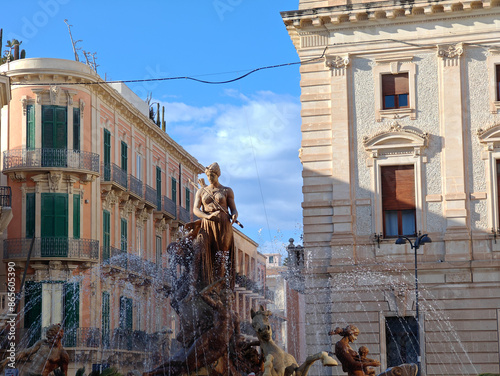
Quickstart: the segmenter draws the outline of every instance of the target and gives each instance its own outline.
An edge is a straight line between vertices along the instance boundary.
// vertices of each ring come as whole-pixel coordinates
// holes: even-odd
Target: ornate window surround
[[[424,196],[422,179],[423,173],[423,164],[427,162],[427,158],[422,151],[427,147],[429,135],[426,133],[421,133],[404,128],[396,121],[391,122],[389,130],[380,132],[370,137],[366,137],[363,139],[365,151],[369,153],[369,157],[367,161],[367,166],[371,168],[372,180],[372,192],[374,192],[373,219],[374,232],[378,234],[383,234],[382,190],[381,181],[381,166],[410,165],[414,165],[415,187],[416,230],[426,231],[426,222],[425,217],[422,213],[424,209]]]
[[[492,114],[497,114],[500,109],[500,101],[497,100],[496,83],[496,65],[500,65],[500,47],[493,47],[488,50],[489,53],[487,57],[487,64],[489,75],[488,73],[489,80],[488,84],[490,100],[490,110]]]
[[[379,122],[386,118],[399,118],[408,117],[412,120],[416,120],[416,64],[412,61],[414,56],[393,56],[391,57],[384,57],[375,59],[376,66],[373,69],[375,93],[374,92],[375,102],[375,110],[376,120]],[[398,74],[400,73],[408,73],[409,99],[408,108],[387,109],[383,110],[382,79],[382,75],[387,74]]]
[[[484,145],[481,157],[485,161],[486,177],[486,195],[488,211],[488,227],[497,230],[500,226],[500,215],[498,207],[498,195],[496,163],[500,158],[500,123],[497,123],[484,130],[480,129],[477,130],[477,134],[480,143]]]

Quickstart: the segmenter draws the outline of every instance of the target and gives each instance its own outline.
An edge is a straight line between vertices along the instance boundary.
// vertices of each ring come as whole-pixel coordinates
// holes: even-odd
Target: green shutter
[[[108,348],[110,343],[110,296],[109,292],[105,291],[102,294],[102,321],[101,325],[102,335],[102,343],[104,348]]]
[[[42,215],[41,222],[42,250],[42,256],[47,257],[67,257],[68,247],[68,195],[59,193],[41,193],[41,211]]]
[[[121,329],[125,329],[132,330],[133,328],[133,301],[131,298],[123,297],[124,296],[120,297],[120,320],[119,324]]]
[[[80,201],[80,194],[76,195],[73,195],[73,238],[76,239],[80,239],[80,206],[81,208]]]
[[[186,208],[189,212],[190,208],[190,192],[189,188],[186,187],[185,192],[185,198]]]
[[[27,140],[26,144],[28,149],[35,149],[36,146],[35,141],[35,106],[33,105],[28,105],[27,108]]]
[[[121,219],[121,250],[123,251],[127,251],[128,237],[128,224],[127,220],[123,219]]]
[[[67,347],[75,347],[76,343],[77,333],[79,325],[80,289],[78,282],[68,282],[64,284],[63,293],[64,291],[64,345]]]
[[[103,158],[104,170],[104,181],[110,181],[111,175],[111,168],[110,164],[111,158],[110,160],[111,152],[111,133],[106,129],[104,129],[103,138],[104,138],[103,142],[104,148],[103,152],[104,152]]]
[[[161,186],[162,182],[161,173],[161,168],[157,166],[156,169],[156,179],[157,199],[157,204],[158,210],[161,210],[161,199],[162,193]]]
[[[177,184],[176,179],[172,177],[171,182],[171,191],[172,199],[176,204],[177,202],[177,194],[176,196],[177,188]]]
[[[67,108],[60,106],[42,106],[42,148],[52,148],[67,149]]]
[[[126,172],[128,171],[127,166],[128,168],[128,147],[126,143],[122,141],[121,144],[121,166],[122,170]]]
[[[78,107],[74,107],[73,110],[73,149],[76,150],[80,150],[80,110]]]
[[[35,193],[27,193],[26,196],[26,237],[29,238],[33,238],[35,235]]]
[[[102,256],[103,260],[108,260],[110,256],[110,212],[105,210],[103,212],[103,254]]]
[[[39,282],[27,281],[25,287],[24,321],[24,327],[29,329],[28,339],[29,338],[28,346],[32,346],[37,341],[41,338],[41,328],[42,296],[42,284]]]

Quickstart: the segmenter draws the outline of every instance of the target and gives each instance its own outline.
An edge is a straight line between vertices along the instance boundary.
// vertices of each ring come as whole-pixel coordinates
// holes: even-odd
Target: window
[[[80,150],[80,109],[76,107],[74,108],[73,109],[73,149],[76,150]]]
[[[131,298],[124,297],[120,297],[119,321],[120,329],[124,329],[133,330],[133,302]]]
[[[102,259],[107,261],[110,257],[110,212],[105,210],[103,212],[103,231],[102,252]]]
[[[187,210],[190,210],[190,193],[189,188],[186,187],[185,190],[185,197],[186,195],[185,200],[186,206],[185,206]]]
[[[121,219],[121,234],[120,245],[120,249],[125,252],[127,251],[128,243],[128,225],[127,220],[123,219]]]
[[[162,239],[160,236],[156,236],[156,263],[157,267],[161,267],[162,263]]]
[[[141,155],[137,154],[136,159],[136,177],[140,180],[142,181],[142,159]]]
[[[161,209],[161,205],[162,199],[161,201],[162,194],[161,184],[162,185],[161,169],[158,165],[156,168],[156,180],[157,200],[157,207],[159,211]]]
[[[75,239],[79,239],[80,237],[80,206],[81,208],[80,201],[80,195],[78,194],[74,194],[73,197],[73,238]]]
[[[32,346],[37,341],[41,338],[42,306],[42,282],[27,281],[25,289],[24,318],[24,327],[28,329],[28,346]]]
[[[272,264],[274,263],[274,256],[269,256],[269,263]]]
[[[110,163],[111,163],[110,159],[111,153],[111,133],[106,129],[104,129],[103,133],[104,143],[103,141],[104,151],[103,157],[104,171],[104,180],[106,181],[110,181],[111,175],[111,168]]]
[[[101,323],[102,329],[102,343],[104,348],[108,348],[110,343],[110,296],[109,292],[105,291],[102,294],[102,319]]]
[[[144,228],[142,227],[138,227],[137,238],[137,247],[138,255],[141,256],[144,254]]]
[[[63,294],[64,312],[64,334],[65,346],[70,347],[76,347],[77,334],[79,326],[79,313],[80,291],[80,287],[78,282],[66,282],[63,286],[64,296]]]
[[[27,133],[26,144],[28,149],[35,149],[36,146],[35,141],[35,106],[33,105],[28,105],[27,108]]]
[[[407,108],[408,106],[409,89],[408,80],[408,73],[402,73],[398,74],[386,74],[382,75],[383,109],[388,109]]]
[[[26,196],[26,238],[33,238],[35,235],[35,193],[27,193]]]
[[[495,66],[496,74],[496,78],[495,82],[496,86],[495,85],[496,97],[496,101],[500,101],[500,64],[498,64]]]
[[[414,317],[386,317],[386,338],[387,360],[387,367],[391,367],[406,363],[417,363],[417,348],[418,344],[417,340],[418,324]]]
[[[67,163],[67,159],[65,154],[53,149],[67,149],[67,108],[59,106],[42,106],[42,166],[59,167],[65,167]]]
[[[382,205],[384,228],[384,237],[396,237],[400,235],[413,236],[416,231],[415,189],[414,169],[414,165],[405,165],[401,166],[381,166]]]
[[[171,199],[175,202],[177,202],[177,193],[176,195],[177,189],[177,184],[176,179],[172,177],[171,180]]]
[[[128,167],[127,169],[128,163],[128,147],[126,143],[122,141],[121,144],[121,169],[126,172],[128,171]]]

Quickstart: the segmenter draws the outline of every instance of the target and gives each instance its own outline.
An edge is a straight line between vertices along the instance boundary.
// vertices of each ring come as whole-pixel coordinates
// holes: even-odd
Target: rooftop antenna
[[[72,37],[71,31],[70,27],[73,26],[69,24],[67,19],[64,20],[68,28],[69,33],[73,49],[75,56],[75,61],[79,61],[79,57],[77,51],[76,44],[79,42],[81,42],[81,40],[74,41]]]

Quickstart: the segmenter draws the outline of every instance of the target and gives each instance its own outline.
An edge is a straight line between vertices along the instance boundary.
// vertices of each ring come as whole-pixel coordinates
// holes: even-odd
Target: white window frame
[[[424,184],[422,183],[423,169],[423,164],[427,162],[427,158],[423,152],[427,145],[428,137],[427,133],[418,133],[412,130],[407,130],[401,127],[397,121],[393,121],[388,131],[381,132],[371,137],[364,139],[364,144],[365,150],[369,153],[368,166],[371,170],[372,179],[372,192],[374,192],[374,203],[372,206],[373,232],[377,234],[383,234],[382,186],[381,177],[381,167],[386,166],[394,166],[413,165],[414,171],[415,187],[414,185],[415,199],[416,220],[415,223],[416,231],[426,231],[426,218],[423,213],[424,209]]]
[[[142,158],[141,154],[137,153],[136,156],[136,178],[143,182],[143,178],[142,163]]]
[[[395,117],[400,118],[408,117],[412,120],[415,120],[417,116],[416,101],[416,64],[412,62],[414,56],[392,56],[375,59],[376,65],[373,69],[375,93],[374,92],[376,121],[379,122],[385,118],[394,119]],[[382,84],[382,75],[391,74],[399,74],[402,73],[408,73],[408,82],[409,90],[408,107],[404,108],[388,109],[384,109],[383,105]]]
[[[489,81],[488,85],[490,101],[490,110],[492,114],[497,114],[500,109],[500,102],[497,98],[496,91],[496,65],[500,65],[500,47],[493,47],[489,49],[489,54],[487,58],[488,73]]]

